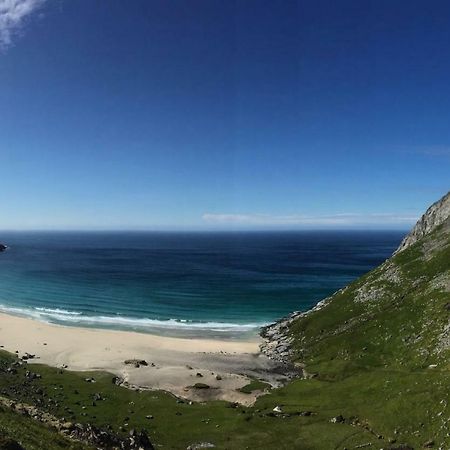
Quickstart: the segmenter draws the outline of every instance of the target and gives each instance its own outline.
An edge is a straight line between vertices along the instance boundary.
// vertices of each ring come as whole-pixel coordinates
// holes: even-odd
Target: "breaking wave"
[[[0,305],[0,311],[9,314],[26,317],[50,323],[95,327],[146,330],[150,331],[155,329],[190,330],[222,332],[243,332],[256,330],[268,323],[247,323],[241,324],[235,323],[213,322],[206,322],[175,319],[160,320],[162,319],[139,318],[117,315],[101,315],[95,316],[91,315],[87,315],[81,312],[55,308],[48,308],[40,307],[30,308],[12,307],[4,305]]]

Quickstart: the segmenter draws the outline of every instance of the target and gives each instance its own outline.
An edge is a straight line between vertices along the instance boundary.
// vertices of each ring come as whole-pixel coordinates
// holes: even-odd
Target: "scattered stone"
[[[341,423],[345,422],[345,420],[343,416],[341,415],[337,415],[339,416],[334,417],[329,421],[332,423]]]
[[[203,443],[193,444],[189,445],[186,450],[198,450],[210,448],[214,448],[216,447],[213,443],[207,442],[201,442]]]
[[[276,413],[282,413],[282,410],[280,406],[275,406],[272,411]]]
[[[227,402],[226,407],[236,409],[240,407],[239,403],[235,402],[231,402],[233,403],[228,403]]]
[[[30,360],[35,358],[35,355],[33,354],[31,354],[27,352],[20,358],[24,361]]]
[[[126,450],[155,450],[149,439],[147,434],[144,430],[140,432],[134,430],[130,431],[129,436],[125,437],[120,436],[110,431],[100,429],[90,424],[74,424],[64,419],[59,419],[47,412],[43,411],[32,405],[17,403],[4,397],[0,397],[0,406],[13,410],[21,414],[26,415],[56,430],[64,436],[69,437],[73,440],[85,443],[95,448],[114,448]],[[0,436],[0,448],[7,450],[24,450],[20,445],[16,445],[4,446],[4,441]],[[82,415],[87,416],[86,412]]]
[[[116,376],[115,375],[112,379],[112,383],[119,386],[123,384],[124,383],[124,379],[120,377]]]
[[[132,365],[136,368],[138,368],[141,366],[148,366],[148,362],[142,359],[127,359],[129,360],[125,360],[124,363],[126,365]]]
[[[71,430],[73,427],[73,423],[71,422],[65,422],[61,424],[60,428],[64,430]]]

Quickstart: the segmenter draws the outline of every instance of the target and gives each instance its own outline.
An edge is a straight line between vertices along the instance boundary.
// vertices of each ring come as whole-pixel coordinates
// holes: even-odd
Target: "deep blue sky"
[[[0,228],[284,228],[337,226],[408,227],[427,206],[450,189],[450,3],[445,1],[311,1],[136,0],[128,2],[112,0],[7,0],[13,10],[0,12],[0,123],[1,207]]]

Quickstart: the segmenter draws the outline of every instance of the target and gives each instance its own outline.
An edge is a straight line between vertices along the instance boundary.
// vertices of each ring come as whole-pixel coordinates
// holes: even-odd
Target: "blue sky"
[[[0,144],[2,229],[64,228],[153,229],[307,228],[339,227],[408,228],[428,205],[450,189],[450,3],[443,1],[373,1],[298,1],[136,0],[129,2],[110,0],[0,0]]]

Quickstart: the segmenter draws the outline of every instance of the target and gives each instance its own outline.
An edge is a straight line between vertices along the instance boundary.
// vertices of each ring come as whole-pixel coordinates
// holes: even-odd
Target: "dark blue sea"
[[[0,255],[0,309],[6,312],[64,325],[125,329],[171,335],[203,336],[229,338],[242,337],[257,333],[257,328],[295,310],[307,310],[319,301],[381,263],[390,255],[402,239],[404,232],[371,231],[305,232],[192,233],[132,232],[111,233],[101,232],[10,232],[1,234],[0,240],[10,247]]]

